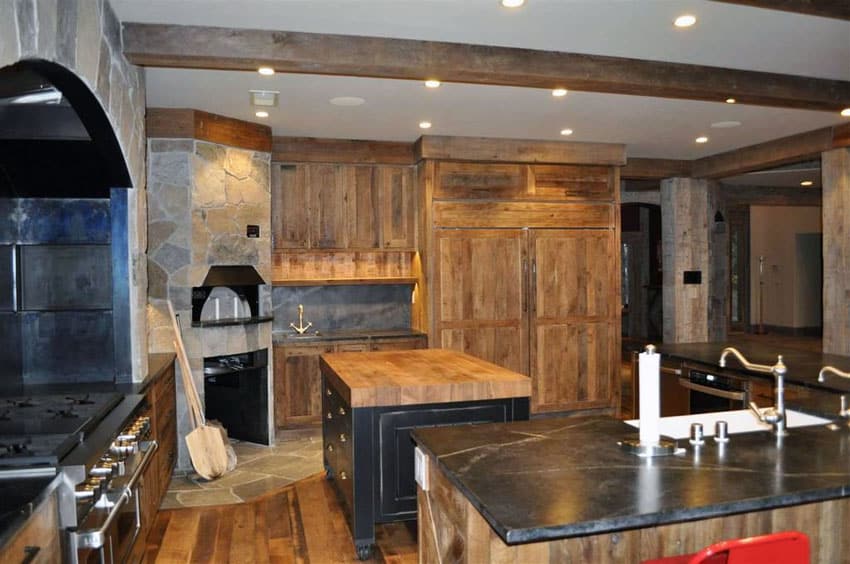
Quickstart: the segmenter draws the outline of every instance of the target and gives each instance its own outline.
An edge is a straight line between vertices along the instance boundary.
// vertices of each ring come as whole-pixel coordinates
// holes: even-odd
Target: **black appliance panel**
[[[46,311],[59,310],[110,310],[112,304],[111,246],[107,245],[32,245],[20,247],[21,290],[21,309]]]
[[[709,371],[704,369],[686,368],[685,376],[679,380],[681,386],[689,390],[689,406],[691,414],[706,413],[731,410],[746,409],[749,399],[749,383],[748,379],[718,371]]]

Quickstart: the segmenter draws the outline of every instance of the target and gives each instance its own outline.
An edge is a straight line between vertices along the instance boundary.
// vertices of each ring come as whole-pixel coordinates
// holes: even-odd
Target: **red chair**
[[[810,564],[809,543],[808,537],[802,533],[794,531],[789,531],[741,539],[722,541],[705,548],[694,554],[661,558],[644,561],[640,564]]]

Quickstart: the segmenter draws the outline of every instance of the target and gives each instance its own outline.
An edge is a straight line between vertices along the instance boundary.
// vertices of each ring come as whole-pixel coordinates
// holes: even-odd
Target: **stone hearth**
[[[194,139],[150,139],[148,143],[149,157],[148,277],[149,281],[149,318],[151,349],[156,352],[172,351],[172,336],[165,299],[170,299],[181,318],[184,339],[196,387],[203,397],[203,357],[241,353],[267,348],[272,352],[272,323],[215,327],[191,327],[191,293],[193,287],[201,286],[211,265],[252,265],[265,280],[271,280],[271,271],[269,153],[242,149]],[[178,436],[183,438],[190,428],[181,381],[178,377]],[[260,286],[260,315],[271,315],[271,292],[269,286]],[[180,440],[178,469],[187,470],[190,465],[184,442]],[[247,238],[246,226],[259,225],[260,237]],[[269,374],[269,398],[272,379]]]

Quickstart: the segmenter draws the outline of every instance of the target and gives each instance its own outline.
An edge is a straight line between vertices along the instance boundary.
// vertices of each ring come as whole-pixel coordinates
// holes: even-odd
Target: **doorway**
[[[621,205],[621,263],[622,335],[624,339],[632,339],[647,342],[656,342],[661,340],[663,319],[662,300],[661,209],[659,205],[643,203],[626,203]]]

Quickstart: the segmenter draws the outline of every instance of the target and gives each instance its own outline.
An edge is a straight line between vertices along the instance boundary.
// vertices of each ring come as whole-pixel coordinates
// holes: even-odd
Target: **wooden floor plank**
[[[254,541],[255,517],[253,504],[248,504],[245,503],[233,505],[229,516],[225,514],[224,518],[232,517],[233,523],[233,528],[229,562],[235,564],[239,563],[252,564],[256,561]]]
[[[270,560],[269,549],[269,541],[267,523],[267,517],[269,500],[262,500],[253,504],[254,506],[254,544],[255,562],[258,564],[269,564]]]
[[[161,511],[147,540],[147,562],[174,564],[189,562],[227,563],[320,564],[357,563],[353,542],[341,507],[332,486],[321,476],[315,476],[296,483],[249,503],[211,507],[188,508]],[[377,526],[375,557],[365,563],[411,564],[417,561],[416,529],[412,523],[391,523]]]
[[[184,509],[175,511],[171,518],[163,538],[161,546],[156,558],[156,562],[170,563],[175,562],[189,562],[196,543],[197,530],[200,521],[201,511]]]
[[[193,551],[191,562],[198,564],[207,564],[213,561],[215,549],[215,540],[218,535],[221,522],[221,510],[217,508],[202,510],[199,522],[196,545]]]
[[[221,516],[217,535],[214,540],[215,546],[211,563],[224,563],[228,562],[230,555],[230,549],[232,541],[233,529],[233,521],[229,516],[229,511],[225,506],[218,509]]]

